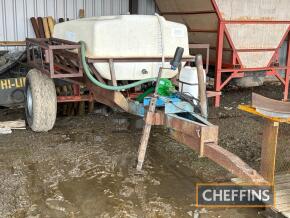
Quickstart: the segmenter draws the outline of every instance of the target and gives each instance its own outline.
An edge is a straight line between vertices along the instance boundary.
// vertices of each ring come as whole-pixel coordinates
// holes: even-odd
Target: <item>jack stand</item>
[[[154,115],[156,108],[156,104],[158,96],[158,85],[160,81],[163,68],[161,67],[160,67],[156,84],[155,90],[152,98],[151,99],[149,107],[147,114],[145,118],[145,126],[144,126],[142,135],[141,142],[138,153],[138,156],[137,171],[141,171],[145,157],[146,152],[149,139],[152,126],[151,120]]]
[[[136,166],[137,171],[141,171],[144,161],[148,143],[152,126],[152,121],[155,114],[157,98],[158,98],[158,85],[159,85],[162,74],[162,70],[168,68],[160,67],[157,79],[154,93],[152,98],[150,102],[149,108],[147,114],[145,118],[145,125],[143,129],[143,132],[139,149],[138,154],[138,159],[137,168]],[[180,65],[182,57],[184,50],[183,48],[178,47],[175,53],[174,58],[171,62],[171,70],[176,70],[179,65]]]

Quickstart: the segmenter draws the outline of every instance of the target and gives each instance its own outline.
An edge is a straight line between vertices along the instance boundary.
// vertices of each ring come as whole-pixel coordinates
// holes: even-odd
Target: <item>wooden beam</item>
[[[8,121],[0,122],[0,128],[18,129],[26,129],[26,125],[24,120],[18,120],[14,121]]]
[[[261,159],[261,164],[260,173],[268,182],[272,184],[274,182],[275,170],[276,154],[278,135],[279,127],[279,123],[268,120],[265,120],[263,138],[262,146]]]
[[[205,143],[203,150],[203,155],[221,166],[233,174],[242,179],[245,179],[245,181],[249,181],[257,183],[265,183],[266,181],[258,172],[253,169],[241,159],[239,157],[223,148],[217,145],[217,143]],[[187,135],[177,131],[172,131],[171,136],[177,141],[183,144],[188,146],[194,150],[199,152],[200,145],[195,138],[191,135]]]
[[[203,68],[203,64],[202,55],[196,55],[196,63],[198,79],[198,87],[200,104],[201,114],[204,118],[207,118],[208,116],[208,109],[206,92],[206,88],[205,73]]]
[[[26,42],[24,41],[0,41],[0,46],[26,46]]]

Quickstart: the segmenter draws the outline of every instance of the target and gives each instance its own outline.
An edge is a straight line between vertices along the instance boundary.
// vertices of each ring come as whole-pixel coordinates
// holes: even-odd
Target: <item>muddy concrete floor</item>
[[[29,130],[18,130],[9,135],[1,135],[0,148],[0,217],[138,217],[224,217],[247,218],[261,217],[258,209],[207,209],[197,211],[194,205],[194,194],[195,183],[213,181],[218,182],[229,181],[233,176],[207,159],[200,159],[195,152],[186,147],[175,142],[169,138],[166,129],[154,128],[150,141],[143,174],[136,174],[135,169],[137,152],[141,135],[140,123],[136,118],[120,113],[113,113],[108,116],[98,114],[70,117],[58,117],[55,128],[47,133],[35,133]],[[220,145],[239,155],[254,168],[258,169],[261,137],[263,120],[237,110],[237,105],[241,103],[249,103],[251,91],[255,91],[271,97],[279,98],[280,88],[274,85],[255,89],[235,90],[225,93],[222,107],[218,109],[211,108],[210,115],[211,122],[220,126]],[[23,110],[0,110],[0,117],[1,121],[23,118]],[[290,140],[289,131],[290,127],[282,124],[279,142],[279,149],[284,151]]]

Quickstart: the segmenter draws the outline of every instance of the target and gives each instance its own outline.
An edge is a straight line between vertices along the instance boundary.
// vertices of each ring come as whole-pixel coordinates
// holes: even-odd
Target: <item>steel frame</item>
[[[220,92],[233,78],[241,78],[245,76],[247,72],[264,71],[266,72],[265,75],[271,75],[276,77],[284,86],[284,95],[283,100],[288,101],[289,78],[290,74],[290,40],[288,41],[288,45],[287,62],[286,66],[279,66],[278,60],[279,58],[279,50],[286,38],[289,34],[290,30],[290,21],[277,21],[255,20],[224,20],[220,12],[215,0],[211,0],[216,12],[219,21],[218,22],[217,40],[216,55],[217,59],[216,61],[215,84],[214,88],[216,92]],[[226,24],[289,24],[288,31],[284,34],[283,38],[279,44],[278,48],[258,49],[236,49],[232,41],[226,26]],[[259,51],[274,51],[274,54],[267,66],[259,68],[247,68],[243,66],[240,59],[239,60],[238,52],[256,52]],[[224,68],[223,63],[223,49],[224,37],[226,37],[232,49],[232,60],[231,67]],[[221,96],[215,96],[215,100],[214,104],[216,108],[220,106]],[[227,79],[223,81],[222,76],[225,72],[230,73]],[[285,77],[283,78],[277,70],[285,70]]]
[[[65,40],[53,38],[49,39],[26,39],[27,53],[27,58],[28,64],[39,70],[43,72],[51,78],[66,78],[83,77],[83,72],[81,62],[80,50],[81,48],[79,44],[73,42],[69,42]],[[35,47],[40,48],[40,54],[38,55],[35,54]],[[70,51],[75,49],[79,50],[77,54]]]
[[[84,83],[78,79],[83,77],[83,68],[81,63],[80,48],[81,48],[79,43],[72,42],[65,40],[54,38],[49,39],[39,38],[35,39],[30,38],[26,39],[27,53],[27,59],[28,65],[39,70],[45,74],[49,77],[55,79],[62,79],[69,80],[73,85],[73,96],[58,96],[57,99],[58,102],[70,102],[91,101],[93,100],[91,95],[80,95],[80,84]],[[39,54],[35,54],[35,49],[39,49]],[[70,50],[78,50],[78,53],[74,53]]]

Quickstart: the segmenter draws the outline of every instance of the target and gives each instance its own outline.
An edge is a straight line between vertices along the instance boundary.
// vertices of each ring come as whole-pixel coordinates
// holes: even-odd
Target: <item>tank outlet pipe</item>
[[[171,68],[172,70],[176,70],[181,63],[182,57],[184,52],[184,48],[178,47],[177,47],[173,60],[171,60],[170,65],[171,63]]]
[[[157,80],[157,78],[151,78],[138,81],[127,85],[117,86],[113,86],[105,84],[101,82],[94,78],[90,69],[86,61],[86,45],[84,41],[80,41],[79,43],[81,44],[81,58],[84,70],[85,73],[89,80],[95,85],[99,86],[99,87],[107,90],[116,91],[120,91],[130,89],[137,86],[141,85],[145,83],[152,82]]]

